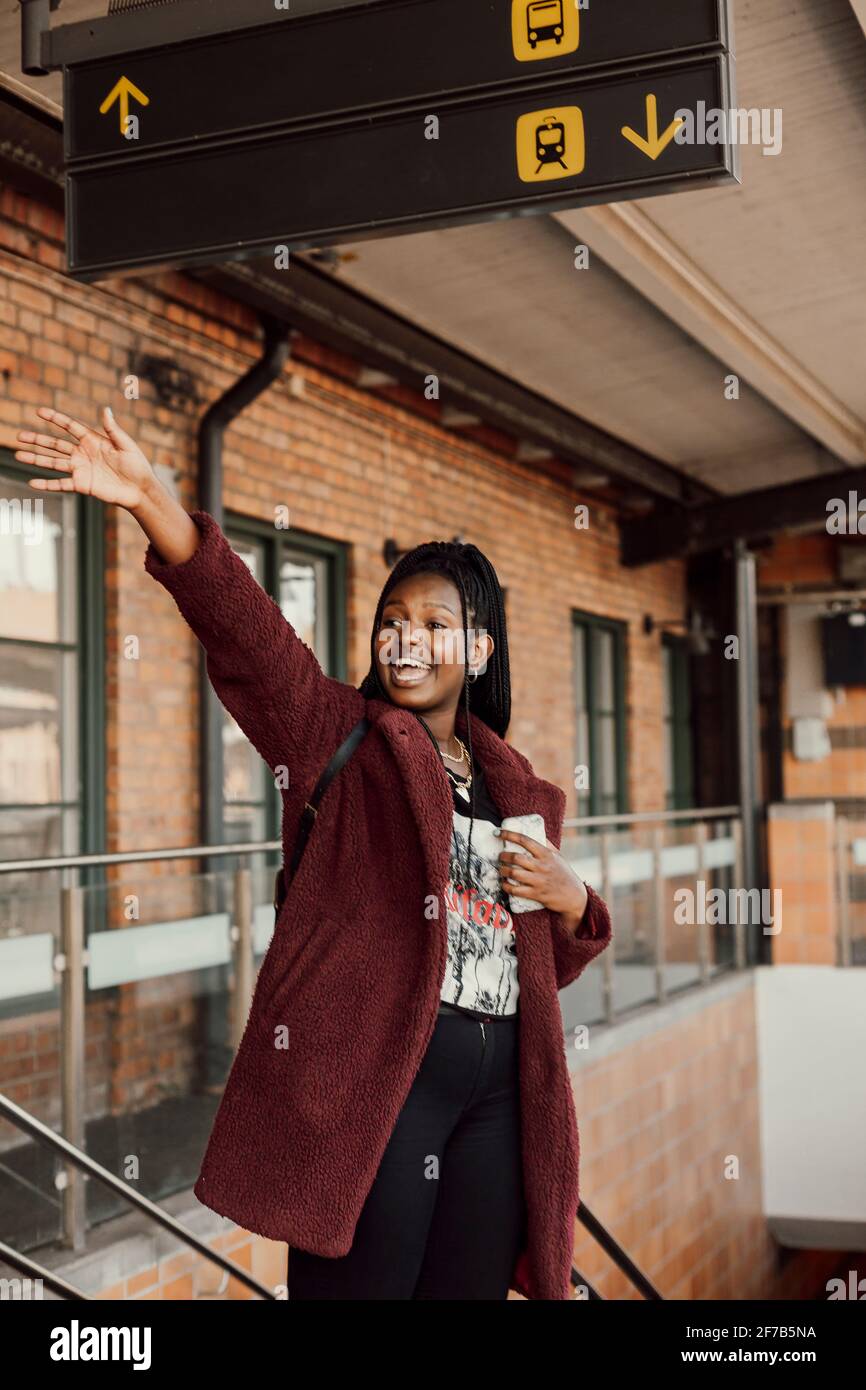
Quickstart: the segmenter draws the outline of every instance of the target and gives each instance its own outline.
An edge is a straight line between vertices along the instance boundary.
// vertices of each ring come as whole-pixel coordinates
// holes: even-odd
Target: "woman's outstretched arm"
[[[214,519],[204,512],[187,513],[159,482],[150,464],[133,438],[116,423],[109,407],[104,408],[102,431],[48,407],[39,407],[38,416],[66,432],[66,439],[24,430],[17,437],[27,448],[15,452],[20,460],[61,474],[60,478],[34,478],[29,483],[36,490],[80,493],[126,509],[136,518],[150,542],[145,560],[147,571],[167,589],[207,653],[207,672],[218,696],[271,768],[286,769],[293,783],[305,782],[363,712],[364,702],[357,689],[326,676],[317,659],[231,547]]]

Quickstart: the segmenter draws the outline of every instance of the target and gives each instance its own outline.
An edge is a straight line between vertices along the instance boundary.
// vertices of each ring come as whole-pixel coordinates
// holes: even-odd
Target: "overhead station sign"
[[[371,0],[251,28],[64,65],[69,269],[81,280],[151,266],[203,264],[266,253],[277,244],[297,249],[644,195],[737,178],[736,149],[728,144],[687,144],[677,139],[683,110],[729,109],[734,98],[726,0],[455,0]],[[159,8],[153,11],[155,46],[159,35]]]

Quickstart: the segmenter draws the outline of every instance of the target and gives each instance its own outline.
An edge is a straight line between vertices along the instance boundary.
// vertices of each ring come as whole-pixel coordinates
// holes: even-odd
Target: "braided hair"
[[[371,635],[371,668],[358,689],[366,699],[390,699],[379,678],[376,660],[376,640],[381,624],[383,608],[391,591],[403,579],[417,574],[434,572],[444,575],[454,583],[460,595],[464,640],[464,672],[463,695],[471,772],[473,763],[470,710],[501,737],[505,736],[510,720],[511,705],[510,670],[503,594],[493,565],[474,544],[455,541],[433,541],[419,545],[399,558],[387,579],[378,602]],[[493,640],[494,650],[476,679],[469,680],[469,617],[471,613],[473,627],[488,632]],[[475,800],[475,777],[470,784],[470,827],[467,848],[466,881],[468,888]],[[438,746],[424,719],[415,715],[430,736],[439,753]]]

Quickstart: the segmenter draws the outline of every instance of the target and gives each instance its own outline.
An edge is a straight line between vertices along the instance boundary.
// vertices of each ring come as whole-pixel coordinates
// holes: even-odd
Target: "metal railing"
[[[243,1269],[212,1248],[163,1209],[97,1162],[88,1154],[0,1093],[0,1115],[25,1132],[64,1157],[67,1167],[94,1177],[148,1217],[205,1258],[218,1266],[264,1298],[276,1299],[274,1292]],[[0,1245],[0,1252],[10,1265],[42,1278],[55,1291],[68,1298],[87,1298],[83,1293],[6,1245]]]
[[[707,860],[708,830],[712,823],[731,822],[731,850],[729,861],[735,883],[741,881],[743,856],[740,809],[736,804],[690,810],[610,814],[568,819],[563,822],[563,850],[567,831],[591,830],[597,848],[590,859],[572,856],[576,868],[583,868],[585,877],[598,883],[601,896],[609,904],[614,903],[615,851],[612,841],[617,830],[632,827],[651,827],[651,849],[643,855],[650,860],[650,871],[637,869],[640,877],[629,879],[627,873],[619,875],[620,881],[633,882],[649,879],[652,883],[653,951],[655,978],[655,1002],[662,1004],[668,995],[665,973],[668,915],[664,887],[667,877],[665,859],[677,852],[664,844],[664,830],[667,825],[694,824],[694,876],[699,879],[710,870]],[[601,958],[604,1022],[612,1024],[616,1017],[614,997],[615,943],[613,938]],[[709,926],[704,916],[697,920],[698,979],[701,985],[708,985],[712,979]],[[741,971],[747,964],[746,922],[738,915],[734,921],[734,968]],[[635,851],[626,851],[620,858],[635,860]]]
[[[61,1045],[62,1137],[0,1095],[0,1113],[63,1156],[66,1165],[62,1190],[62,1229],[64,1243],[78,1251],[85,1249],[84,1173],[91,1174],[152,1219],[267,1298],[274,1294],[214,1251],[156,1205],[84,1153],[84,1033],[85,971],[89,962],[84,939],[83,886],[74,883],[60,886],[60,948],[53,965],[61,977]],[[734,847],[733,862],[737,876],[742,859],[738,806],[725,806],[692,811],[620,814],[565,820],[562,834],[574,830],[593,830],[593,855],[597,858],[599,891],[612,904],[617,856],[612,840],[617,827],[652,826],[651,854],[653,893],[656,996],[660,1002],[666,997],[664,973],[666,929],[664,896],[665,856],[674,851],[662,842],[666,824],[694,822],[694,862],[699,875],[704,870],[709,823],[730,820]],[[146,862],[244,857],[281,851],[281,840],[0,861],[0,874],[88,869]],[[240,1043],[254,989],[253,912],[251,868],[242,866],[233,870],[233,919],[230,931],[234,980],[231,1038],[235,1049]],[[658,1299],[662,1296],[582,1202],[576,1216],[646,1298]],[[613,941],[603,955],[605,1018],[613,1022]],[[704,925],[699,937],[700,980],[705,984],[710,978],[709,945]],[[736,962],[739,968],[746,964],[744,928],[740,922],[736,936]],[[572,1268],[572,1285],[586,1285],[591,1299],[601,1296]],[[35,1263],[19,1255],[18,1268],[37,1269]],[[55,1280],[58,1292],[65,1281]]]
[[[0,1115],[63,1155],[68,1161],[105,1184],[159,1225],[178,1237],[182,1242],[265,1298],[276,1299],[274,1292],[208,1245],[162,1209],[25,1111],[0,1094]],[[661,1301],[663,1297],[650,1280],[587,1207],[581,1202],[577,1217],[614,1262],[631,1281],[645,1299]],[[28,1256],[0,1241],[0,1257],[5,1263],[44,1285],[63,1298],[76,1301],[92,1301],[91,1296]],[[590,1300],[603,1299],[602,1295],[572,1266],[569,1279],[573,1288],[585,1287]]]
[[[61,1121],[63,1136],[76,1151],[84,1152],[85,972],[89,962],[84,940],[83,886],[69,883],[60,888],[60,949],[54,960],[54,968],[61,978],[60,1020]],[[131,863],[239,856],[280,850],[281,841],[257,841],[238,844],[174,849],[159,849],[0,862],[0,875],[56,869],[86,869]],[[251,870],[242,866],[233,872],[234,921],[230,930],[235,976],[231,1039],[233,1049],[239,1046],[253,993],[254,973]],[[84,1250],[86,1221],[84,1183],[80,1169],[71,1159],[67,1166],[62,1195],[62,1228],[64,1242],[74,1250]]]
[[[866,959],[864,926],[866,926],[866,816],[840,814],[836,811],[835,818],[836,898],[838,927],[838,959],[841,967],[848,968]]]

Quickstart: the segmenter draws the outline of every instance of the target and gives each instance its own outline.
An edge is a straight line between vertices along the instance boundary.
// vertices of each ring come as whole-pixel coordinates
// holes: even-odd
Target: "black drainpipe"
[[[263,313],[261,319],[264,336],[264,348],[261,358],[232,386],[208,408],[200,423],[198,434],[198,505],[223,525],[223,439],[226,426],[282,374],[283,367],[291,354],[291,341],[294,331],[288,324]],[[202,652],[200,683],[201,736],[200,740],[201,844],[214,845],[223,843],[223,791],[222,708],[207,678],[204,656]],[[202,866],[207,870],[221,866],[218,860]]]

